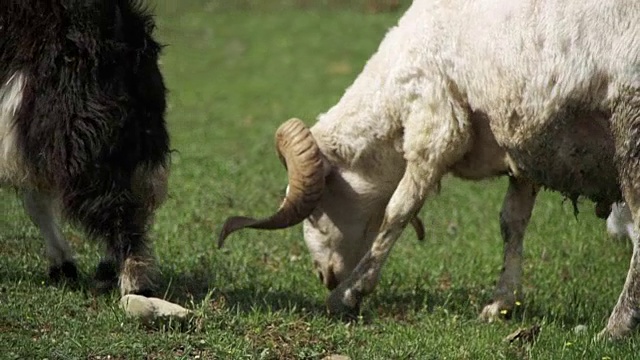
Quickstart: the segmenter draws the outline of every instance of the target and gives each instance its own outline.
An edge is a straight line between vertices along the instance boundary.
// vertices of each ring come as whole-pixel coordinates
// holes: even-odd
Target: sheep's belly
[[[505,144],[509,155],[521,173],[541,185],[560,192],[573,199],[579,196],[585,196],[595,201],[616,201],[621,200],[621,196],[616,168],[614,164],[614,145],[607,115],[596,112],[565,117],[551,122],[543,129],[520,144]]]

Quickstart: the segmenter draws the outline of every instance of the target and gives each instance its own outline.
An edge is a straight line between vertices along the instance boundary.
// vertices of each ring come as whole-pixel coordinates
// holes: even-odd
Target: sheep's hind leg
[[[636,202],[640,199],[640,187],[636,187],[634,205],[629,204],[633,215],[635,228],[636,228],[635,234],[632,238],[633,250],[629,268],[623,289],[605,327],[599,335],[600,338],[604,338],[617,339],[628,335],[637,327],[640,322],[640,240],[638,236],[638,231],[640,223],[640,203]],[[635,179],[640,179],[640,172],[638,172]]]
[[[538,188],[532,183],[527,180],[510,177],[508,190],[505,196],[500,214],[500,225],[502,238],[504,242],[504,255],[502,272],[494,291],[492,302],[484,307],[480,315],[481,319],[490,322],[501,318],[510,316],[521,296],[522,256],[524,233],[530,219]]]
[[[623,289],[604,329],[599,335],[600,338],[617,339],[630,334],[640,324],[640,240],[637,233],[640,228],[640,88],[632,88],[621,91],[622,96],[613,114],[612,123],[612,128],[616,145],[616,160],[619,170],[619,175],[625,200],[631,212],[635,229],[635,236],[632,237],[633,251],[627,276]]]
[[[63,278],[74,280],[78,279],[78,274],[75,262],[73,258],[73,252],[64,237],[56,221],[54,201],[50,195],[28,190],[24,195],[24,206],[33,223],[37,225],[45,241],[46,248],[45,252],[50,264],[49,271],[49,276],[52,280],[57,281]]]

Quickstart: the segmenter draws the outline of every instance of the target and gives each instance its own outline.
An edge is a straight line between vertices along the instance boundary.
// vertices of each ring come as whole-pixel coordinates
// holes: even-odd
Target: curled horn
[[[223,247],[225,238],[233,232],[244,228],[267,229],[281,229],[293,226],[301,222],[310,215],[319,202],[325,186],[324,165],[323,156],[310,131],[301,120],[293,118],[284,123],[277,129],[275,137],[278,156],[287,170],[288,176],[288,191],[277,212],[267,218],[259,219],[241,216],[230,217],[225,222],[220,232],[218,240],[218,246]]]

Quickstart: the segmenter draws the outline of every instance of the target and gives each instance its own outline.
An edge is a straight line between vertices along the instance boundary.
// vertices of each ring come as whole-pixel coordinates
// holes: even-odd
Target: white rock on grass
[[[351,358],[345,355],[333,354],[334,355],[329,355],[323,358],[322,360],[351,360]]]
[[[128,316],[139,319],[145,322],[153,322],[157,320],[166,320],[173,319],[181,321],[187,319],[192,312],[189,310],[181,306],[162,299],[130,294],[122,297],[120,301],[120,306]]]

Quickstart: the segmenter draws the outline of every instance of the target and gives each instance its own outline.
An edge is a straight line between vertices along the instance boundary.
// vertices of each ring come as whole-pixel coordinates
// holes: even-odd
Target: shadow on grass
[[[88,271],[83,271],[83,269],[78,269],[78,276],[75,280],[62,277],[57,279],[50,278],[48,274],[48,267],[44,267],[35,269],[22,267],[13,269],[7,268],[0,272],[0,292],[14,284],[27,284],[35,288],[39,288],[43,287],[61,289],[68,291],[83,293],[86,297],[90,297],[106,295],[110,293],[112,289],[97,289],[95,278],[95,268],[93,267]],[[114,292],[117,288],[113,287]]]
[[[319,296],[317,292],[309,293],[290,287],[276,286],[260,281],[234,281],[236,274],[227,267],[208,263],[198,265],[184,272],[163,268],[155,296],[186,306],[197,306],[207,300],[216,301],[223,297],[227,307],[243,313],[283,311],[308,316],[328,316],[325,301],[328,291]],[[457,285],[446,288],[441,288],[432,284],[423,283],[412,286],[407,284],[381,284],[374,294],[364,298],[360,321],[367,324],[376,318],[412,323],[420,320],[420,314],[443,313],[469,320],[477,319],[479,313],[490,300],[491,286],[474,285],[468,286]],[[521,307],[516,308],[509,321],[516,324],[525,321],[560,323],[569,328],[577,325],[593,323],[593,314],[600,311],[587,299],[582,299],[577,294],[572,297],[563,296],[555,300],[563,306],[537,302],[533,295],[526,296]],[[49,286],[84,293],[86,297],[103,296],[104,292],[96,289],[94,278],[94,266],[88,271],[81,271],[76,281],[65,280],[53,281],[48,278],[46,268],[39,270],[20,268],[0,270],[0,290],[11,288],[10,283],[28,282],[36,287]],[[262,270],[258,265],[242,268],[244,278],[257,278]],[[218,284],[231,284],[223,288]],[[118,291],[115,287],[112,292]]]
[[[606,325],[606,320],[615,303],[611,302],[611,307],[604,312],[588,299],[580,299],[575,296],[554,299],[561,306],[555,306],[546,302],[541,303],[532,296],[525,298],[523,306],[517,310],[514,314],[513,320],[517,321],[530,320],[540,321],[544,319],[548,322],[552,322],[560,324],[567,328],[573,328],[578,325],[586,325],[598,327]],[[599,313],[602,315],[602,320],[598,323],[598,316],[593,315]]]
[[[475,299],[484,298],[485,290],[474,286],[458,286],[442,289],[435,287],[429,287],[427,283],[412,287],[399,287],[383,289],[364,301],[371,301],[365,308],[369,308],[372,314],[365,313],[364,317],[370,316],[394,318],[394,320],[412,322],[416,315],[423,313],[430,314],[436,312],[442,312],[464,318],[469,320],[477,318],[480,307]]]
[[[191,302],[196,305],[200,303],[209,297],[214,301],[222,297],[227,306],[244,313],[259,311],[269,312],[282,310],[304,314],[320,315],[326,313],[323,299],[319,299],[315,296],[293,289],[275,288],[266,283],[258,281],[234,281],[234,274],[226,267],[212,266],[198,266],[185,272],[178,272],[166,269],[162,270],[162,278],[159,284],[159,296],[180,304],[187,304]],[[248,269],[246,267],[242,269],[244,277],[249,273],[249,278],[257,278],[261,269],[254,267]],[[222,288],[216,285],[221,283],[230,285]]]
[[[427,284],[422,284],[415,286],[398,286],[381,290],[364,300],[371,302],[364,306],[363,318],[366,321],[374,317],[383,318],[388,318],[403,322],[412,323],[420,320],[420,314],[428,314],[439,313],[459,317],[465,320],[477,320],[484,306],[490,303],[491,299],[492,286],[474,285],[455,285],[445,289],[435,286],[431,287]],[[597,307],[596,303],[578,294],[569,295],[565,294],[553,299],[554,303],[548,303],[545,296],[545,302],[536,301],[535,294],[528,294],[523,300],[506,319],[507,323],[516,324],[532,322],[537,323],[544,322],[561,324],[565,327],[570,329],[578,325],[600,326],[605,323],[610,309],[602,313],[603,323],[598,322],[598,316],[593,316],[603,311]]]
[[[161,274],[157,280],[155,296],[180,304],[189,306],[193,304],[197,306],[210,296],[213,300],[223,296],[227,305],[244,313],[259,311],[278,311],[282,310],[317,315],[326,313],[323,299],[319,299],[312,295],[293,289],[275,289],[264,283],[244,281],[235,286],[233,280],[234,276],[226,267],[199,265],[183,272],[161,267]],[[46,267],[39,268],[11,267],[5,268],[0,271],[0,290],[12,288],[12,284],[25,283],[34,288],[45,287],[52,287],[82,293],[87,297],[100,296],[118,292],[117,286],[107,290],[97,288],[95,278],[95,267],[90,267],[88,272],[83,269],[79,269],[78,279],[73,280],[64,278],[56,281],[49,278]],[[261,270],[257,268],[242,269],[256,275]],[[220,283],[231,284],[227,287],[221,288],[215,285]]]
[[[210,295],[212,300],[223,297],[227,306],[242,313],[284,311],[303,315],[328,316],[325,301],[330,292],[324,290],[320,296],[317,291],[307,292],[296,288],[293,284],[289,287],[281,283],[271,284],[259,275],[265,270],[259,266],[245,266],[242,270],[242,279],[255,278],[257,281],[234,281],[237,277],[229,267],[212,264],[200,264],[185,272],[178,272],[165,269],[163,273],[163,281],[160,285],[161,289],[167,289],[165,296],[168,300],[182,304],[199,304]],[[363,300],[362,312],[359,320],[365,324],[376,318],[389,318],[399,321],[411,322],[421,313],[430,313],[441,311],[467,319],[476,319],[485,302],[489,301],[487,289],[476,285],[468,286],[454,286],[444,289],[428,284],[420,284],[413,286],[406,284],[395,285],[382,284],[375,292]],[[309,281],[316,281],[310,274]],[[219,284],[230,284],[220,288]]]

